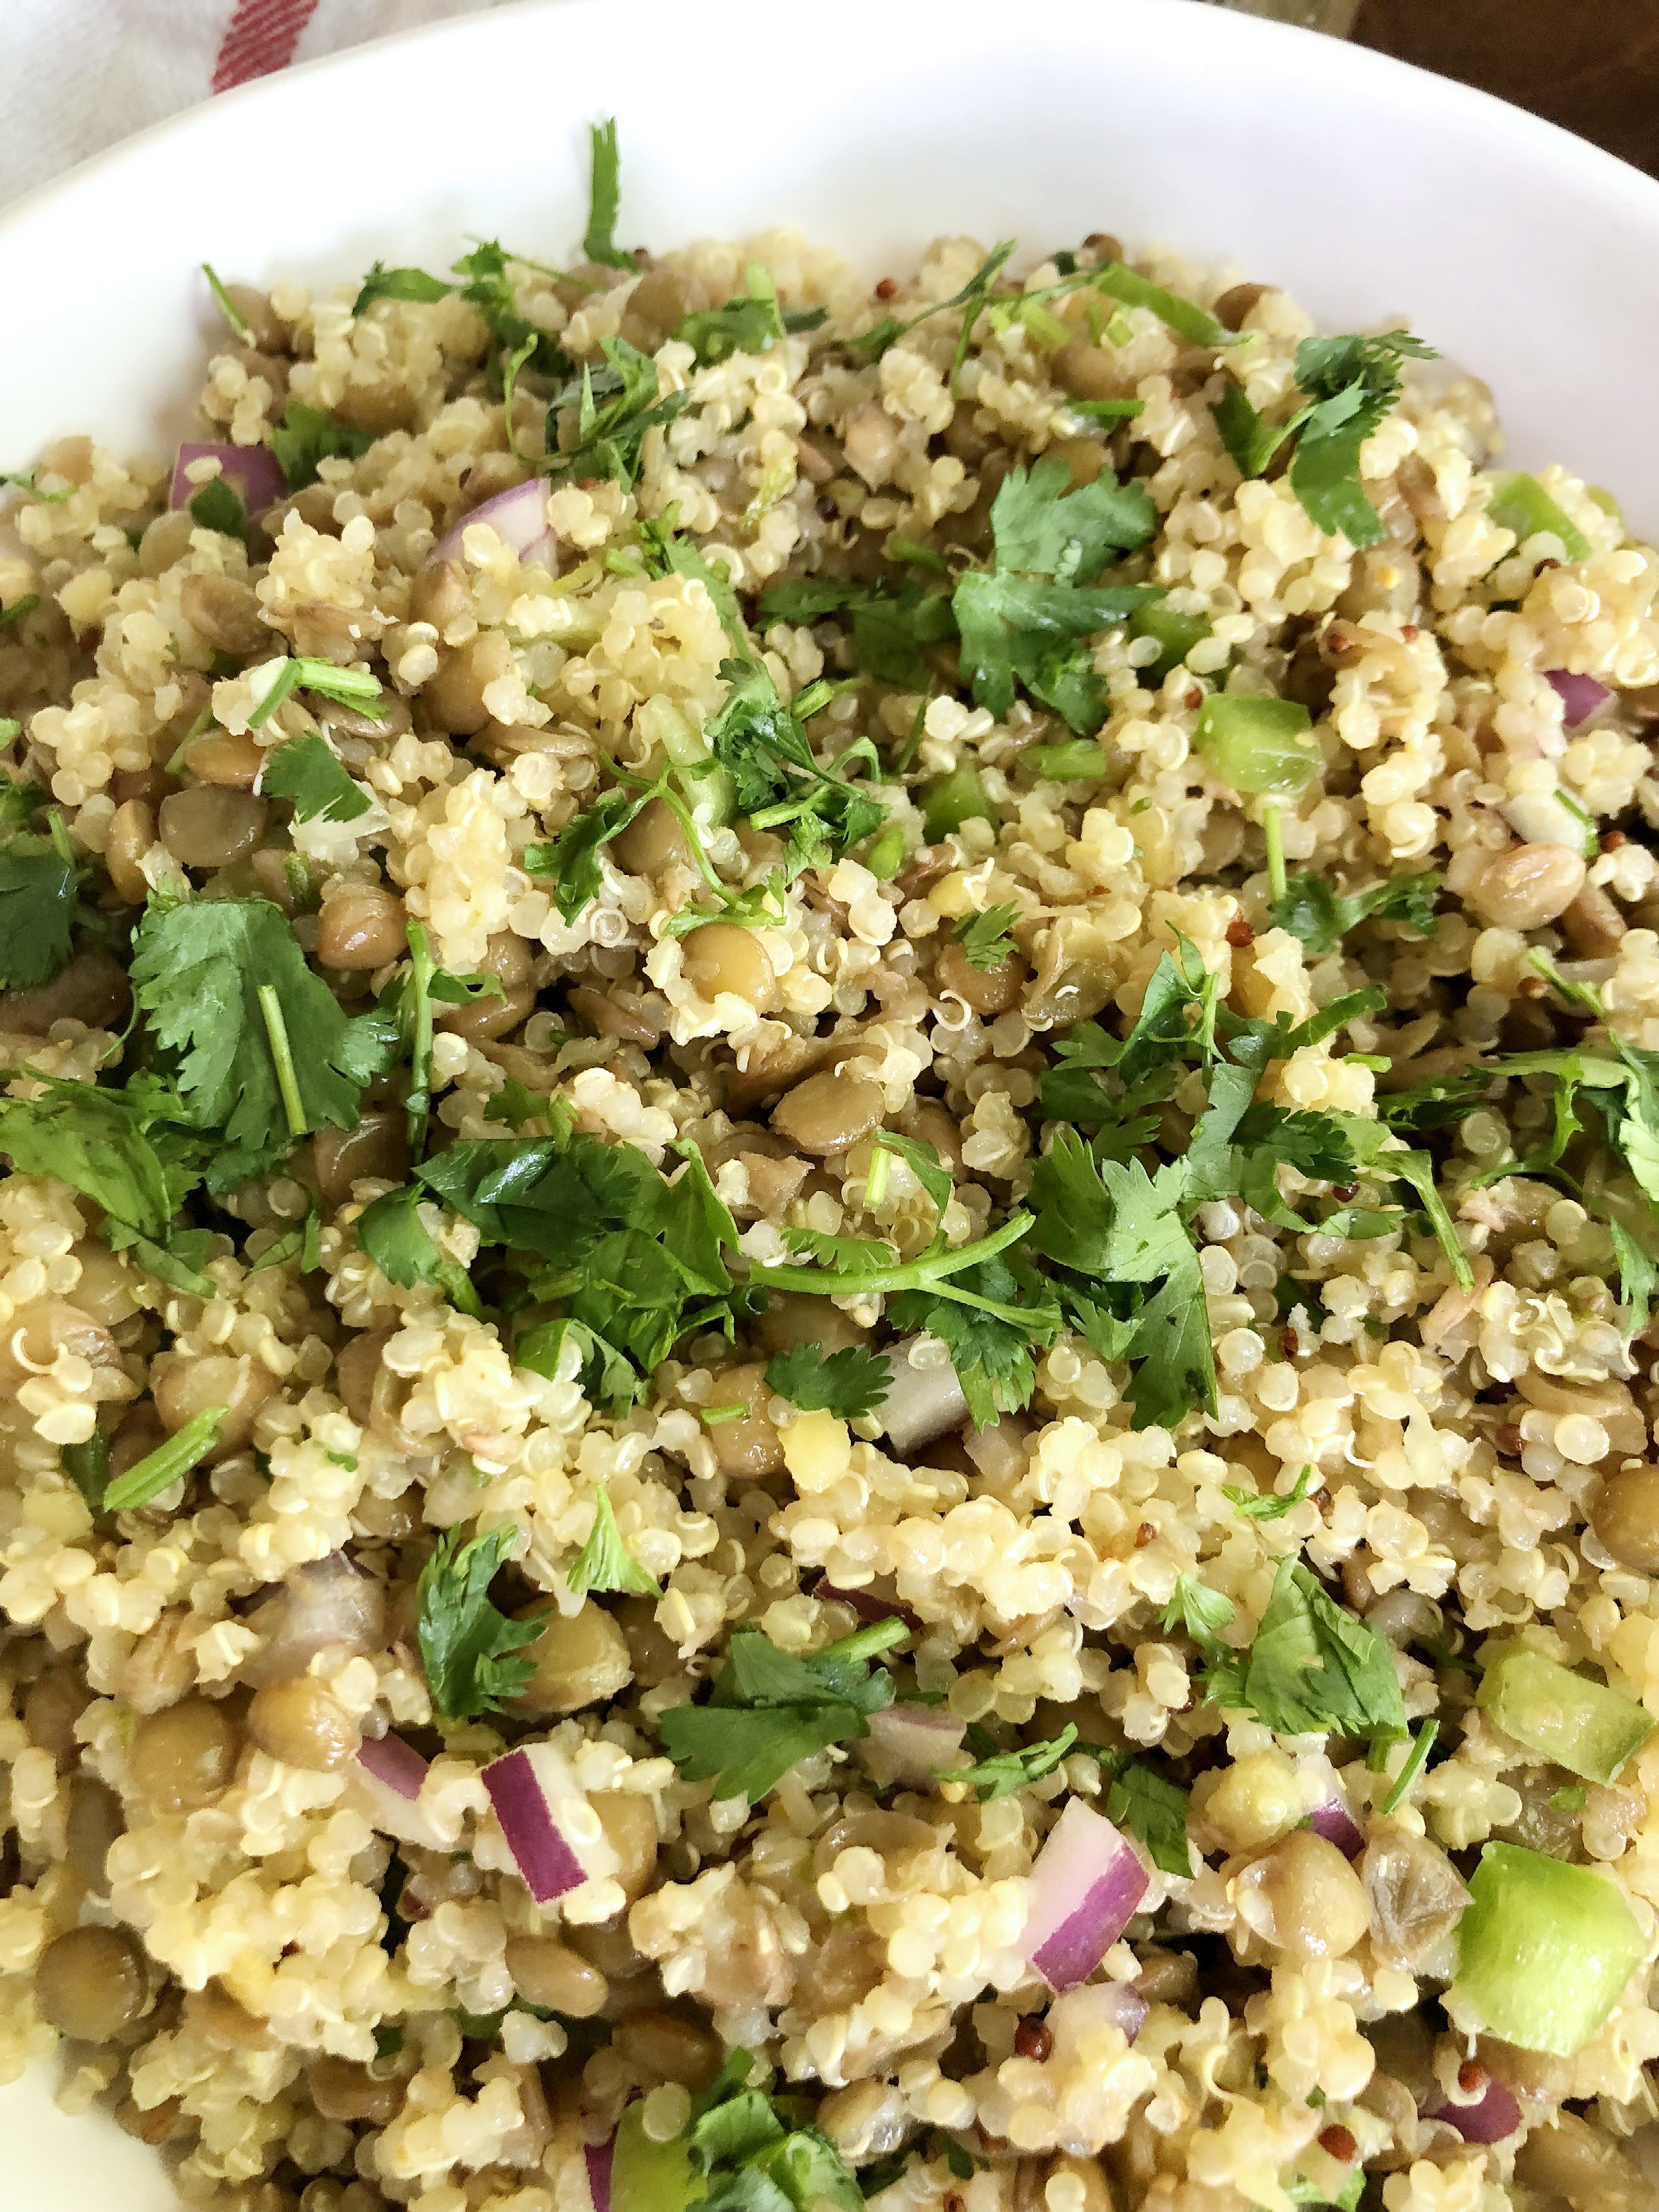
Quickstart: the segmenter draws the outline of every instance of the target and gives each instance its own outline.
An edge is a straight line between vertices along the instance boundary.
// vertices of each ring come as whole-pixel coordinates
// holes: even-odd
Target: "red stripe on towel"
[[[291,61],[301,34],[314,10],[318,0],[238,0],[216,58],[210,89],[216,94],[283,68]]]

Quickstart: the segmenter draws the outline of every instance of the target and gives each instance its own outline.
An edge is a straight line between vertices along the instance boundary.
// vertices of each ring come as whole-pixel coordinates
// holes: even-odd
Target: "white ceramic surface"
[[[264,80],[145,135],[0,216],[8,313],[0,359],[0,464],[20,467],[52,435],[88,427],[114,447],[155,446],[178,430],[216,321],[196,264],[207,258],[230,277],[350,278],[378,257],[443,265],[467,236],[498,236],[538,258],[568,257],[583,222],[586,119],[615,112],[623,153],[623,240],[661,246],[788,222],[881,269],[946,228],[1046,249],[1101,228],[1137,244],[1163,240],[1291,288],[1333,328],[1400,318],[1496,388],[1520,459],[1557,458],[1616,490],[1639,524],[1659,528],[1659,415],[1651,404],[1651,362],[1659,346],[1659,185],[1547,124],[1364,51],[1181,0],[1048,0],[1027,10],[957,0],[839,0],[832,9],[745,0],[705,10],[676,0],[533,0]],[[163,2212],[175,2202],[155,2160],[100,2121],[64,2122],[35,2079],[6,2093],[0,2211]]]

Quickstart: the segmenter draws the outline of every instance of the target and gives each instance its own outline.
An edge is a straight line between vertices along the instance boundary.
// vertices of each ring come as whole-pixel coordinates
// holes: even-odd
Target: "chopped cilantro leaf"
[[[1176,1589],[1163,1618],[1166,1632],[1180,1626],[1213,1664],[1233,1656],[1223,1632],[1234,1619],[1236,1609],[1231,1599],[1185,1573],[1178,1575]]]
[[[291,490],[298,491],[317,480],[320,461],[332,458],[359,459],[375,441],[375,434],[343,424],[318,410],[290,398],[287,403],[283,425],[271,430],[269,443]]]
[[[1129,1759],[1114,1775],[1107,1802],[1108,1817],[1144,1843],[1155,1863],[1163,1872],[1182,1877],[1191,1876],[1192,1866],[1187,1829],[1189,1793],[1142,1759]]]
[[[1309,1496],[1316,1473],[1311,1463],[1302,1468],[1292,1489],[1288,1494],[1262,1493],[1231,1486],[1224,1486],[1224,1493],[1242,1516],[1258,1522],[1282,1518]]]
[[[264,795],[288,798],[294,802],[296,819],[301,823],[319,818],[340,824],[357,818],[370,810],[370,800],[349,775],[325,739],[319,733],[310,732],[287,741],[265,757],[260,784]]]
[[[1623,1332],[1627,1341],[1644,1330],[1650,1313],[1656,1280],[1659,1277],[1655,1261],[1622,1223],[1610,1218],[1607,1223],[1620,1273],[1620,1302],[1624,1310]]]
[[[48,800],[48,793],[37,784],[15,781],[0,770],[0,842],[7,838],[11,832],[28,821]],[[15,720],[0,720],[0,743],[7,743],[19,733],[20,726]]]
[[[602,849],[629,828],[647,801],[623,788],[612,788],[569,820],[552,843],[538,842],[526,846],[520,857],[520,865],[532,875],[551,879],[559,912],[567,924],[573,923],[603,886]]]
[[[459,1528],[447,1530],[418,1577],[418,1643],[434,1705],[443,1717],[453,1722],[473,1717],[524,1692],[534,1674],[534,1662],[520,1655],[545,1631],[545,1616],[526,1621],[509,1620],[489,1601],[489,1583],[516,1546],[519,1531],[509,1522],[465,1542]]]
[[[724,705],[705,726],[715,761],[730,776],[737,811],[750,817],[764,816],[767,828],[789,823],[793,838],[806,826],[810,836],[820,836],[836,858],[882,827],[888,811],[884,804],[818,763],[803,724],[809,701],[805,694],[792,711],[781,703],[768,668],[759,660],[725,660],[719,673],[732,686]]]
[[[40,605],[39,593],[27,593],[7,607],[0,608],[0,629],[16,627]]]
[[[962,1783],[972,1787],[984,1802],[995,1801],[1030,1785],[1055,1771],[1077,1742],[1079,1731],[1074,1724],[1067,1724],[1057,1738],[989,1756],[973,1766],[945,1770],[940,1778],[954,1784]]]
[[[817,1344],[800,1343],[771,1358],[765,1373],[766,1387],[804,1412],[826,1410],[840,1420],[855,1420],[872,1412],[884,1401],[891,1387],[891,1371],[885,1359],[861,1346],[848,1346],[826,1357]]]
[[[1308,951],[1321,956],[1337,950],[1345,936],[1366,918],[1397,921],[1425,938],[1435,935],[1434,896],[1443,879],[1437,871],[1391,877],[1353,894],[1340,894],[1323,878],[1306,873],[1290,878],[1284,896],[1274,900],[1268,913],[1272,924],[1297,937]]]
[[[356,1224],[360,1245],[391,1283],[407,1288],[422,1281],[434,1281],[457,1310],[479,1318],[483,1310],[465,1270],[441,1249],[420,1214],[417,1192],[407,1187],[381,1194],[364,1210]]]
[[[1352,1735],[1405,1734],[1407,1717],[1392,1650],[1376,1631],[1329,1596],[1300,1560],[1287,1557],[1280,1562],[1267,1609],[1249,1651],[1218,1656],[1209,1680],[1217,1704],[1249,1709],[1275,1734],[1297,1735],[1335,1729]]]
[[[62,968],[71,954],[73,933],[81,915],[76,865],[60,817],[53,812],[50,837],[18,833],[0,850],[0,988],[27,988],[45,983]]]
[[[659,397],[655,361],[621,338],[605,337],[600,342],[605,366],[596,370],[591,362],[553,395],[545,419],[549,474],[575,479],[610,477],[625,489],[632,489],[647,433],[670,422],[691,403],[689,389]],[[576,410],[574,443],[567,448],[557,444],[559,419],[573,407]]]
[[[246,538],[247,512],[234,483],[222,475],[204,484],[189,500],[189,510],[193,520],[204,527],[242,541]]]
[[[181,1255],[171,1224],[212,1156],[211,1142],[174,1125],[181,1112],[176,1096],[152,1078],[137,1077],[121,1090],[46,1079],[42,1097],[33,1100],[0,1098],[0,1152],[19,1173],[55,1176],[103,1210],[100,1234],[114,1251],[131,1249],[140,1264],[173,1286],[198,1296],[210,1296],[213,1288]]]
[[[877,1654],[907,1638],[908,1629],[896,1618],[874,1624],[805,1659],[784,1653],[757,1629],[742,1626],[734,1632],[708,1705],[676,1706],[663,1713],[657,1726],[665,1747],[688,1780],[714,1780],[716,1797],[763,1799],[793,1765],[817,1750],[868,1735],[867,1717],[894,1702],[892,1675],[868,1663]]]
[[[621,1534],[605,1485],[599,1483],[594,1487],[595,1515],[592,1527],[568,1575],[569,1588],[575,1592],[619,1592],[661,1598],[661,1588],[635,1559]]]
[[[1021,918],[1021,908],[1010,902],[963,918],[953,928],[952,936],[970,965],[981,972],[988,972],[1003,964],[1015,951],[1011,933],[1012,925]]]
[[[353,317],[361,316],[372,303],[381,299],[430,304],[448,295],[454,287],[418,268],[403,267],[387,269],[377,258],[365,277],[352,308]]]
[[[1093,736],[1106,719],[1106,693],[1081,642],[1160,596],[1156,587],[1079,588],[1098,574],[1109,554],[1134,549],[1150,540],[1157,527],[1157,511],[1141,485],[1119,486],[1109,471],[1091,485],[1074,490],[1064,463],[1049,460],[1010,472],[999,490],[990,513],[996,554],[994,570],[969,572],[957,586],[951,605],[961,641],[961,668],[978,702],[1000,717],[1012,710],[1017,678],[1034,696],[1054,707],[1079,735]]]

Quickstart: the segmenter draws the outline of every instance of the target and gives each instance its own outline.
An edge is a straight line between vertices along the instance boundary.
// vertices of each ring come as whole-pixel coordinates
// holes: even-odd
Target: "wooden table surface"
[[[1659,0],[1362,0],[1354,35],[1359,42],[1497,94],[1608,149],[1634,164],[1659,175]]]

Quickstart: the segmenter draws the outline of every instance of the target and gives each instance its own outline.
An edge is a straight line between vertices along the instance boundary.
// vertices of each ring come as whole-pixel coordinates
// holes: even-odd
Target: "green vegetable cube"
[[[1487,1844],[1471,1883],[1473,1899],[1460,1923],[1460,1960],[1454,1989],[1491,2033],[1524,2049],[1570,2057],[1605,2024],[1644,1950],[1644,1937],[1620,1890],[1608,1875],[1512,1844]]]
[[[1163,604],[1152,604],[1139,609],[1130,619],[1128,628],[1133,638],[1154,638],[1161,647],[1159,659],[1140,672],[1143,683],[1152,685],[1161,684],[1169,673],[1183,661],[1194,646],[1211,635],[1211,623],[1202,616],[1179,612]]]
[[[937,842],[960,828],[966,820],[977,817],[988,819],[994,827],[1000,820],[1000,813],[987,796],[976,769],[969,763],[963,763],[947,776],[938,779],[923,789],[922,800],[925,834],[929,842]]]
[[[1311,724],[1307,710],[1294,702],[1270,697],[1222,694],[1209,698],[1200,714],[1195,739],[1198,750],[1210,760],[1218,777],[1241,793],[1287,797],[1298,792],[1321,764],[1321,752],[1310,736]]]
[[[1621,1692],[1589,1680],[1523,1644],[1509,1644],[1487,1664],[1475,1701],[1512,1739],[1588,1780],[1610,1784],[1652,1732],[1655,1723],[1644,1709]]]
[[[1574,562],[1587,558],[1592,550],[1582,532],[1533,476],[1516,471],[1499,477],[1488,511],[1492,520],[1515,532],[1519,545],[1540,532],[1551,533],[1561,542],[1566,559]]]

